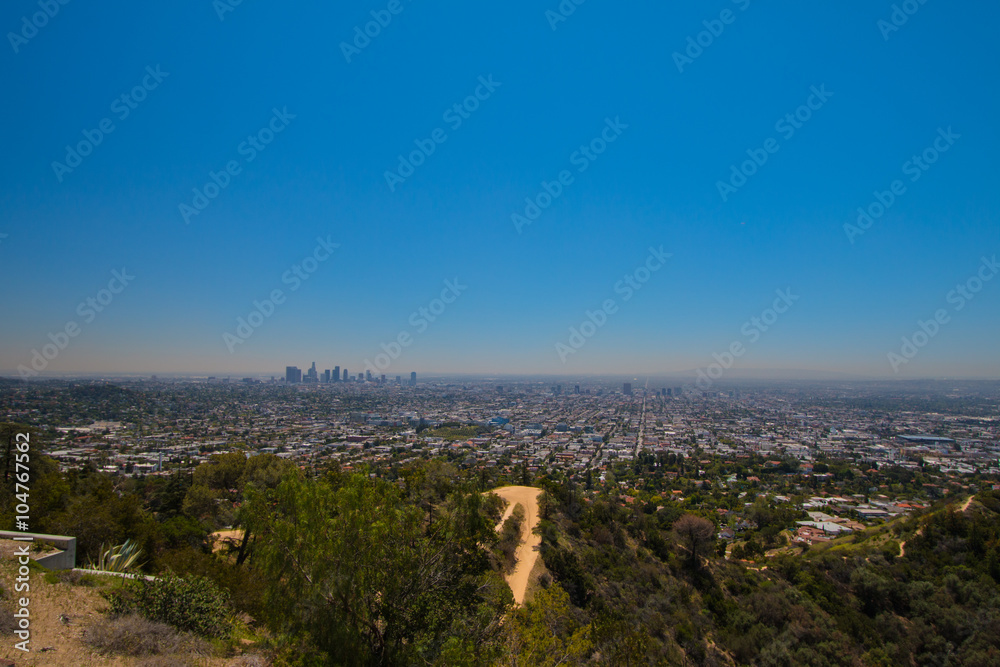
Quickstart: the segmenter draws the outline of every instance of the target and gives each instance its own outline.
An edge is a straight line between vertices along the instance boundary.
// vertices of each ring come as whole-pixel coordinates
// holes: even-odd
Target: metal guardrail
[[[148,581],[155,581],[159,578],[149,575],[139,575],[131,573],[112,572],[108,571],[79,568],[73,568],[73,572],[78,572],[86,574],[91,574],[115,577],[119,577],[125,579],[135,579],[142,578]]]

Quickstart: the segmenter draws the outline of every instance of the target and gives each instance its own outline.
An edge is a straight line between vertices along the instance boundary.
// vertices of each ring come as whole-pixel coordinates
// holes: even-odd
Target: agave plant
[[[139,559],[142,555],[142,549],[134,542],[127,539],[125,543],[105,549],[105,544],[101,545],[98,561],[91,563],[90,568],[95,570],[118,573],[124,573],[140,566]]]

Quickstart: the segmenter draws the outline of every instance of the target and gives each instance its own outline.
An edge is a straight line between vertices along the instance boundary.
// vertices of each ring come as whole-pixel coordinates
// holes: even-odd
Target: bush
[[[264,590],[266,581],[253,570],[245,566],[236,566],[212,554],[207,554],[191,548],[182,548],[168,551],[158,556],[158,562],[166,568],[183,577],[196,576],[208,578],[228,594],[230,603],[235,614],[244,613],[255,619],[263,617],[266,607],[264,600]]]
[[[12,599],[8,599],[11,595],[1,580],[0,583],[0,636],[4,636],[13,635],[14,631],[18,629],[17,621],[14,616],[15,609]]]
[[[525,510],[521,504],[516,504],[512,513],[504,522],[501,528],[498,546],[502,568],[505,573],[511,572],[516,564],[515,552],[521,541],[522,528],[525,518]]]
[[[97,575],[70,570],[65,570],[57,572],[57,576],[60,582],[72,585],[91,587],[100,587],[103,583]]]
[[[160,655],[184,652],[193,652],[205,655],[210,653],[210,646],[205,642],[179,632],[165,623],[153,622],[135,614],[121,616],[104,617],[85,629],[82,638],[85,643],[104,655],[113,654],[137,657],[141,656]]]
[[[6,636],[13,635],[18,626],[17,620],[14,616],[15,611],[11,602],[7,600],[0,600],[0,636]]]
[[[167,623],[178,629],[209,637],[223,637],[230,632],[232,625],[228,596],[211,581],[201,577],[180,578],[171,574],[155,580],[135,579],[126,581],[120,589],[110,592],[106,596],[110,603],[110,612],[115,615],[137,614],[151,621]]]

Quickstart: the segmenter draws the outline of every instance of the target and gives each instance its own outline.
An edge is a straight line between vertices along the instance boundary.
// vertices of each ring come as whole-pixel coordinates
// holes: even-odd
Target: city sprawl
[[[769,554],[822,541],[922,509],[941,498],[997,485],[1000,442],[996,383],[929,381],[890,386],[880,383],[735,382],[707,391],[671,380],[503,378],[409,378],[317,372],[314,367],[305,373],[289,366],[287,378],[223,378],[7,383],[0,394],[8,418],[36,426],[52,436],[46,452],[65,470],[91,467],[116,476],[187,474],[216,454],[241,451],[248,455],[273,454],[311,473],[337,468],[397,481],[400,471],[425,459],[442,459],[477,476],[484,488],[554,476],[615,494],[621,504],[653,509],[676,507],[718,513],[719,537],[740,554],[769,548]],[[759,525],[760,504],[780,513],[780,521]]]

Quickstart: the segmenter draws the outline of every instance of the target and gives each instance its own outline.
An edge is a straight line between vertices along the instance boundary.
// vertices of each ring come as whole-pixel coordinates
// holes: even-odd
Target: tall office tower
[[[315,362],[312,362],[311,367],[308,371],[307,375],[311,382],[318,382],[318,376]]]
[[[680,397],[682,394],[682,388],[680,387],[675,387],[674,390],[674,396]]]
[[[350,380],[350,378],[349,373],[347,368],[344,368],[343,373],[343,381],[346,382]]]
[[[632,388],[631,383],[626,382],[623,386],[623,393],[626,395],[631,396],[632,394]]]
[[[369,381],[373,380],[372,379],[372,374],[370,370],[367,370],[366,373],[366,379]]]
[[[323,375],[323,381],[324,383],[329,384],[331,380],[331,372],[329,369],[325,369]]]
[[[335,366],[332,375],[332,382],[336,382],[340,381],[341,377],[340,372],[340,368],[339,366]]]
[[[666,394],[668,397],[672,395],[672,388],[667,388],[666,390]]]
[[[357,381],[359,382],[363,382],[365,378],[364,375],[364,373],[358,373],[357,377]]]
[[[380,382],[382,385],[386,384],[386,375],[382,373]]]
[[[298,367],[292,366],[286,366],[286,383],[299,383],[302,379],[302,375],[301,371]]]
[[[581,387],[577,384],[574,388],[574,394],[579,394],[581,393],[580,388]]]
[[[401,386],[402,385],[401,376],[397,375],[396,378],[396,384]]]
[[[416,372],[411,372],[410,377],[410,386],[414,388],[417,384],[417,376]]]

